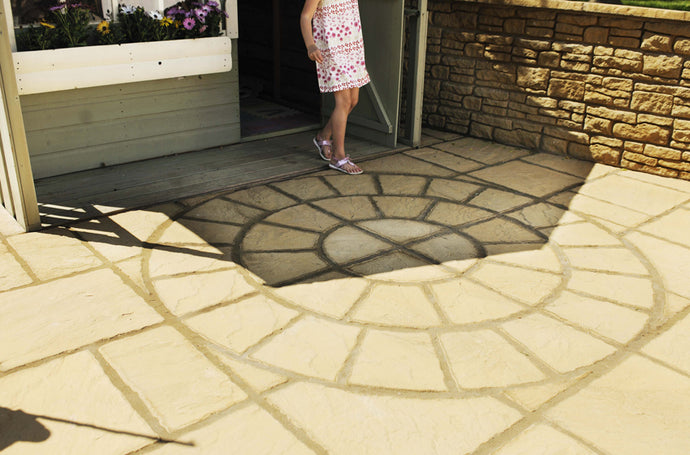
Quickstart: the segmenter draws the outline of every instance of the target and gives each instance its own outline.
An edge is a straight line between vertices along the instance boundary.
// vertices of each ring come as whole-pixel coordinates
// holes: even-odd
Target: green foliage
[[[675,10],[690,11],[690,1],[686,0],[622,0],[622,4],[630,6],[639,6],[653,8],[659,8],[664,9]]]

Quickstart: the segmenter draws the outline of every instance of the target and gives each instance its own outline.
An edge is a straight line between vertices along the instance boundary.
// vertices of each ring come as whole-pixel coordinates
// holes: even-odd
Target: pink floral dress
[[[370,81],[369,75],[366,69],[363,39],[358,4],[357,0],[322,0],[315,11],[313,18],[313,33],[316,45],[322,53],[323,63],[317,65],[317,74],[320,92],[333,92],[346,89],[362,87]]]

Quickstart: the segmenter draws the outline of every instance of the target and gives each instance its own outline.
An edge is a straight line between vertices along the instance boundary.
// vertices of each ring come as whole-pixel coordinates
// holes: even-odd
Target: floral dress
[[[313,32],[315,43],[323,55],[323,63],[317,65],[317,74],[320,92],[334,92],[346,89],[362,87],[370,81],[369,75],[366,69],[363,39],[358,4],[357,0],[322,0],[315,11],[313,18]]]

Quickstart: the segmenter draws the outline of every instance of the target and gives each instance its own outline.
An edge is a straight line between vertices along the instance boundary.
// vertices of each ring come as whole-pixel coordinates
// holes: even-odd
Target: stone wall
[[[666,176],[690,179],[690,13],[619,6],[547,0],[539,2],[508,0],[481,1],[429,0],[430,19],[425,87],[424,122],[428,126],[556,154],[566,155]]]

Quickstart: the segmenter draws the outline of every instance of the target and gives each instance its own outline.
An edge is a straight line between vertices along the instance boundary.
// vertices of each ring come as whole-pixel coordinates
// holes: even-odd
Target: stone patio
[[[4,454],[434,454],[552,455],[557,454],[690,454],[690,183],[431,131],[425,137],[425,147],[361,163],[367,173],[354,177],[327,171],[223,194],[202,196],[34,233],[5,232],[0,242],[0,451]]]

